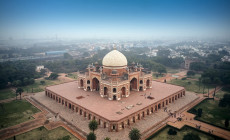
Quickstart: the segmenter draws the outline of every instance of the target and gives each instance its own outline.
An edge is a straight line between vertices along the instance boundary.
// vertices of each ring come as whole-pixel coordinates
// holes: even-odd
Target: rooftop
[[[71,82],[58,85],[52,86],[47,87],[47,89],[52,91],[61,96],[95,113],[108,120],[112,121],[116,121],[121,119],[144,108],[161,100],[175,93],[184,89],[184,88],[179,86],[163,83],[152,81],[152,89],[148,89],[145,91],[138,92],[132,91],[131,92],[130,96],[127,98],[123,98],[122,97],[120,101],[112,101],[102,98],[99,94],[99,92],[95,92],[85,91],[83,89],[79,89],[76,81],[72,82]],[[151,98],[147,98],[150,94]],[[146,94],[146,99],[145,97]]]

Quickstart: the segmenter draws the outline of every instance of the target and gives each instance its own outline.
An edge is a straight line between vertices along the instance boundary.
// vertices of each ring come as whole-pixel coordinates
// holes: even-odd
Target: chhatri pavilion
[[[153,81],[152,80],[152,73],[143,68],[140,64],[133,63],[129,67],[126,58],[120,51],[113,50],[104,56],[102,62],[102,66],[100,66],[96,63],[88,66],[84,72],[79,72],[77,81],[70,82],[46,87],[45,91],[45,95],[63,106],[88,120],[97,120],[99,127],[107,128],[109,132],[116,132],[126,128],[138,121],[144,121],[143,119],[147,116],[152,114],[160,109],[165,108],[171,103],[174,103],[183,96],[185,96],[185,91],[184,87]]]

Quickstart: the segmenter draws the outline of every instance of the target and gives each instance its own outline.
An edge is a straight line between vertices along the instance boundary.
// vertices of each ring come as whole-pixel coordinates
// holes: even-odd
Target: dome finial
[[[113,47],[114,50],[116,50],[116,44],[114,44]]]

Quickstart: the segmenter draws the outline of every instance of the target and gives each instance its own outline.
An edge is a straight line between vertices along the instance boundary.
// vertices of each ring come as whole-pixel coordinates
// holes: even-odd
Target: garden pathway
[[[190,109],[208,97],[203,97],[203,95],[201,94],[199,94],[200,98],[183,111],[184,112],[179,113],[182,118],[182,121],[168,121],[167,124],[177,128],[180,129],[185,125],[191,126],[191,127],[202,130],[203,131],[217,136],[225,139],[230,140],[230,131],[214,126],[197,120],[194,120],[195,116],[194,114],[186,112]],[[218,87],[217,90],[217,91],[221,90],[222,87]],[[215,92],[213,91],[211,91],[210,95],[212,95],[211,93]],[[198,126],[201,126],[199,129]]]
[[[160,82],[164,82],[166,79],[167,82],[177,78],[180,78],[178,79],[185,77],[185,76],[187,72],[187,70],[184,70],[178,73],[173,74],[169,74],[169,73],[165,75],[165,76],[158,79],[156,81]],[[173,77],[173,75],[179,76],[177,77]]]
[[[43,126],[50,130],[54,129],[58,127],[63,127],[68,131],[75,136],[80,140],[86,140],[81,135],[76,132],[71,128],[64,123],[60,121],[55,121],[57,122],[52,121],[46,124],[47,116],[49,120],[49,118],[53,117],[51,113],[50,113],[38,104],[36,103],[32,100],[28,98],[25,99],[36,107],[42,111],[33,115],[34,119],[29,121],[24,122],[17,125],[12,126],[4,129],[0,130],[0,140],[2,140],[18,135],[32,130],[39,127]]]

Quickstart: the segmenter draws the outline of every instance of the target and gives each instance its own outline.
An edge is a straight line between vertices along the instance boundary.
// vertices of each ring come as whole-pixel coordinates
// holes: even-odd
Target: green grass
[[[162,129],[155,134],[146,140],[172,140],[170,139],[175,140],[182,140],[184,136],[185,135],[189,133],[192,133],[198,135],[201,139],[202,140],[221,140],[221,139],[216,137],[202,132],[188,126],[183,127],[181,130],[173,129],[177,130],[177,135],[171,136],[173,135],[168,135],[168,132],[170,128],[173,128],[170,126],[166,126],[166,127]]]
[[[199,81],[192,80],[188,79],[184,80],[180,79],[174,79],[168,82],[168,83],[181,86],[183,87],[188,91],[196,92],[197,93],[203,93],[203,84],[201,84],[200,89],[199,91]],[[209,87],[209,91],[210,91],[216,87],[209,85],[210,86],[206,86],[205,90],[204,90],[206,94],[208,92],[208,88],[206,87]]]
[[[200,121],[206,122],[210,124],[212,124],[225,128],[224,122],[226,118],[230,118],[230,107],[219,107],[218,105],[219,101],[210,99],[207,99],[201,102],[201,103],[194,107],[196,110],[200,108],[202,109],[202,113],[203,112],[201,117],[196,117],[197,120],[202,120]],[[230,130],[230,127],[227,128]],[[191,111],[190,109],[189,113]]]
[[[76,80],[78,77],[77,73],[75,72],[76,73],[71,73],[67,74],[67,77],[71,78]]]
[[[157,73],[153,73],[152,77],[154,78],[152,79],[158,79],[164,76],[164,74],[161,74],[161,75]]]
[[[62,138],[66,136],[70,136],[70,139],[73,140],[78,140],[77,138],[70,133],[65,129],[63,127],[59,127],[49,131],[50,130],[48,130],[44,127],[43,126],[38,128],[37,128],[30,131],[16,136],[16,139],[19,140],[58,140],[58,139],[62,140]],[[7,139],[9,140],[13,140],[13,136],[12,138]]]
[[[199,80],[199,79],[201,76],[201,74],[196,74],[193,76],[187,76],[188,78],[195,79]]]
[[[62,82],[58,80],[53,80],[39,79],[40,80],[35,80],[35,83],[34,84],[22,87],[25,93],[26,92],[32,93],[41,92],[45,90],[45,87],[52,85],[60,84]],[[43,85],[39,82],[41,81],[45,81],[45,83]]]
[[[223,88],[219,91],[217,92],[215,96],[219,98],[223,98],[224,94],[230,94],[230,88],[229,87],[225,87]]]
[[[16,96],[14,92],[13,94],[13,91],[10,89],[2,89],[4,90],[0,90],[0,100],[2,100],[14,97]]]
[[[15,125],[26,121],[34,119],[32,116],[34,114],[40,111],[40,110],[35,107],[31,104],[25,100],[17,100],[7,103],[2,103],[0,107],[0,129]]]
[[[167,73],[176,74],[174,73],[179,73],[180,71],[180,69],[175,69],[167,67],[166,66]]]

